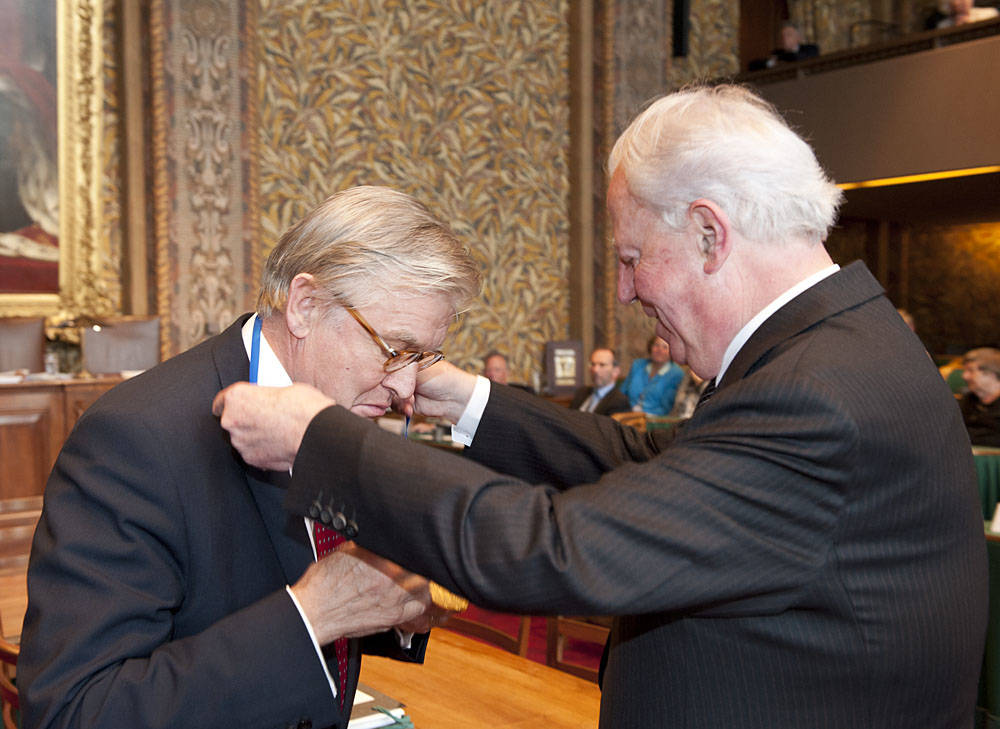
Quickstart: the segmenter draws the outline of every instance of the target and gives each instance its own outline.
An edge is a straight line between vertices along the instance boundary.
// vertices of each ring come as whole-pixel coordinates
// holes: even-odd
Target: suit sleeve
[[[157,433],[149,432],[139,418],[101,410],[87,415],[67,441],[47,485],[45,506],[33,544],[28,583],[29,601],[18,671],[25,729],[68,727],[278,727],[308,719],[317,727],[340,723],[339,711],[300,615],[284,589],[279,589],[188,635],[175,618],[194,590],[240,591],[240,584],[188,584],[192,542],[183,514],[186,507],[176,487],[184,457]]]
[[[320,413],[308,429],[297,459],[287,505],[300,512],[317,499],[344,504],[359,526],[358,542],[489,607],[526,612],[617,614],[672,610],[722,616],[782,610],[806,591],[823,563],[840,508],[856,429],[821,383],[757,377],[753,385],[719,392],[668,447],[602,418],[499,392],[491,396],[467,460],[395,439],[336,407]]]

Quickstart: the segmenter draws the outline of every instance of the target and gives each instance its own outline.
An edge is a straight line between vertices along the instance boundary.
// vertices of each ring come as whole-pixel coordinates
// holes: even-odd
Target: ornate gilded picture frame
[[[58,134],[59,248],[58,293],[0,293],[0,316],[74,316],[78,314],[104,314],[115,309],[111,290],[118,284],[119,274],[106,236],[100,235],[102,220],[101,186],[104,167],[102,149],[104,138],[104,75],[103,0],[56,0],[58,84],[57,97]]]

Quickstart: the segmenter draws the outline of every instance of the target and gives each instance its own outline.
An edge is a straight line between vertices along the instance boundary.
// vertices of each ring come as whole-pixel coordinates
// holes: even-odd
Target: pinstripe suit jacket
[[[855,263],[799,295],[768,319],[739,352],[717,391],[671,442],[652,440],[607,419],[555,407],[501,387],[493,390],[467,461],[384,435],[335,406],[316,416],[302,443],[287,506],[302,511],[319,492],[351,509],[361,530],[357,541],[490,607],[506,610],[616,615],[603,682],[601,727],[760,728],[872,727],[966,728],[971,724],[986,621],[985,554],[970,447],[957,406],[926,353],[863,265]],[[331,460],[342,468],[331,478]]]

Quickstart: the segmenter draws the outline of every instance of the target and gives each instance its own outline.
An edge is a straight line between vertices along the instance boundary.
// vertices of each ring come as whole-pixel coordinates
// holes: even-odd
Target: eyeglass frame
[[[439,350],[422,351],[418,350],[404,350],[398,351],[390,346],[386,342],[355,308],[342,303],[343,308],[356,320],[371,338],[388,356],[382,366],[386,373],[391,373],[399,371],[412,364],[417,364],[419,370],[423,370],[444,359],[445,355]]]

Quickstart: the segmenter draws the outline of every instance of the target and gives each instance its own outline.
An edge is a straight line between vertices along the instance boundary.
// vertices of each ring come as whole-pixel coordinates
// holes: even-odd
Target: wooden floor
[[[26,566],[22,567],[0,569],[0,626],[4,638],[10,640],[19,638],[27,602],[26,583]]]

